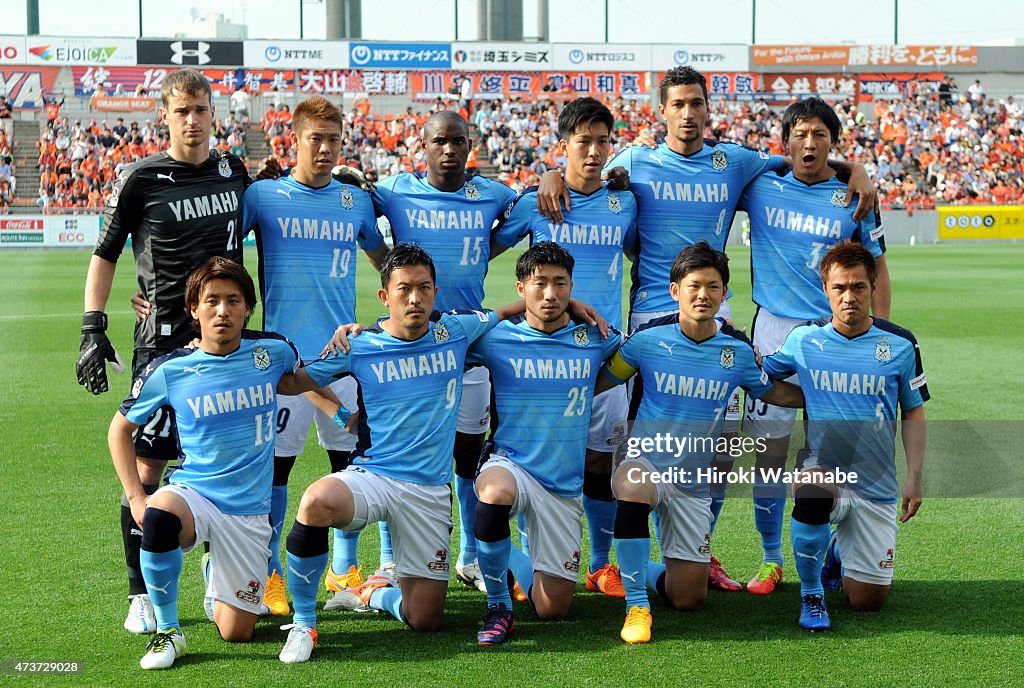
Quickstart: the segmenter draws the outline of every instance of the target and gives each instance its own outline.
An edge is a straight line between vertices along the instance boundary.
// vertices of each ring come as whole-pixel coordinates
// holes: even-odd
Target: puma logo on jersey
[[[771,180],[771,183],[778,187],[780,193],[784,192],[785,188],[785,186],[781,181],[775,180]]]
[[[658,341],[659,346],[667,350],[670,356],[673,356],[673,349],[676,343],[670,345],[660,340]]]
[[[183,368],[183,372],[188,373],[194,373],[198,377],[202,377],[201,372],[205,365],[201,363],[194,366],[186,366]]]
[[[275,189],[276,193],[279,193],[286,196],[289,200],[293,200],[291,198],[291,191],[280,188],[276,188],[278,189]]]
[[[815,338],[813,338],[809,340],[817,346],[821,352],[823,352],[823,348],[827,340],[824,340],[820,341]]]
[[[156,176],[157,179],[166,179],[175,184],[175,180],[173,178],[173,172],[169,173],[157,173]]]

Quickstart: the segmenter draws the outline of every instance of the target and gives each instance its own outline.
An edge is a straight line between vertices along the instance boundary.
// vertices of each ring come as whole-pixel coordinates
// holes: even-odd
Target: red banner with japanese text
[[[830,74],[795,73],[761,74],[761,87],[759,95],[771,103],[788,103],[791,99],[815,95],[830,100],[856,97],[858,90],[858,80],[855,75],[834,73]]]
[[[759,75],[751,72],[705,72],[709,97],[734,97],[738,99],[755,95],[758,91]],[[657,79],[656,83],[660,83],[666,73],[662,71],[656,74]]]
[[[931,66],[935,67],[973,65],[978,63],[977,48],[972,46],[920,46],[886,45],[826,46],[796,45],[782,46],[754,45],[751,50],[751,64],[757,66],[809,66],[813,65],[834,66]]]
[[[75,96],[91,96],[101,91],[103,95],[129,95],[138,94],[151,95],[160,89],[164,79],[173,69],[163,68],[101,66],[93,67],[77,66],[71,68],[75,86]],[[265,69],[199,69],[211,83],[211,88],[217,93],[228,95],[234,92],[238,87],[243,86],[251,93],[263,93],[274,87],[281,91],[291,90],[294,80],[294,72]]]

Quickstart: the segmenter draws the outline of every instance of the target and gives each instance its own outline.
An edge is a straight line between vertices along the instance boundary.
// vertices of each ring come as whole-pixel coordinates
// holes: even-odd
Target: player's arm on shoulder
[[[800,386],[781,380],[774,380],[771,390],[761,396],[760,400],[772,405],[793,408],[802,408],[805,404],[804,396]]]
[[[538,211],[545,217],[555,223],[563,223],[562,203],[564,202],[566,211],[571,209],[570,193],[559,170],[549,170],[542,175],[536,196]]]
[[[886,256],[884,254],[875,258],[877,271],[875,287],[872,296],[872,301],[871,310],[872,314],[883,319],[888,320],[890,316],[891,302],[891,282],[886,260]]]
[[[369,263],[379,273],[382,264],[388,253],[388,249],[385,243],[369,250],[364,249]]]
[[[837,159],[830,159],[828,163],[832,169],[848,176],[847,192],[843,207],[849,207],[854,197],[859,199],[852,218],[859,222],[870,216],[875,210],[878,200],[876,185],[868,174],[866,169],[861,163]]]
[[[595,385],[595,395],[599,394],[624,383],[638,371],[623,355],[623,349],[619,348],[605,363],[599,371]]]
[[[500,224],[492,230],[490,238],[490,260],[518,244],[520,240],[529,234],[531,221],[538,204],[536,191],[532,190],[518,196],[510,202],[504,211]]]
[[[901,510],[900,521],[905,522],[916,515],[922,503],[922,493],[921,482],[927,433],[924,406],[923,404],[910,409],[901,409],[901,436],[906,456],[907,466],[907,474],[901,489]]]

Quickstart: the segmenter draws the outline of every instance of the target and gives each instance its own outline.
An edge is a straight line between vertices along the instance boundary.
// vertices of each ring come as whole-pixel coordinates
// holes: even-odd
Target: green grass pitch
[[[1024,659],[1022,573],[1024,500],[1011,498],[940,499],[926,493],[921,514],[901,529],[894,586],[887,608],[880,614],[853,614],[836,593],[828,597],[834,630],[813,637],[797,629],[798,583],[791,561],[781,590],[769,598],[713,592],[704,611],[682,614],[654,601],[654,641],[648,646],[625,646],[617,636],[625,612],[621,602],[579,590],[570,620],[543,624],[524,606],[517,606],[517,631],[508,645],[486,650],[473,641],[485,605],[481,595],[453,582],[442,633],[421,636],[385,616],[323,613],[319,646],[309,664],[285,667],[275,658],[286,636],[278,627],[285,619],[260,622],[254,643],[234,646],[221,641],[201,610],[202,586],[197,554],[187,555],[181,585],[181,615],[190,651],[170,672],[148,674],[137,668],[146,641],[120,629],[127,604],[118,518],[119,486],[104,443],[108,421],[131,381],[112,375],[113,392],[94,398],[76,384],[74,370],[88,252],[0,252],[0,351],[3,355],[0,395],[0,499],[3,506],[0,572],[0,660],[75,660],[85,663],[81,676],[21,678],[16,685],[463,686],[545,685],[982,686],[1020,685]],[[934,400],[926,406],[930,420],[1005,420],[1007,430],[1020,426],[1024,329],[1024,247],[1017,245],[895,246],[888,253],[894,293],[892,319],[918,335]],[[748,498],[727,501],[713,548],[729,572],[744,582],[752,575],[761,556]],[[131,320],[127,302],[134,283],[131,256],[122,256],[110,305],[112,339],[126,358],[130,355]],[[327,470],[326,456],[311,442],[292,474],[289,523],[303,488]],[[735,322],[750,322],[748,252],[732,249]],[[514,299],[513,252],[494,261],[488,277],[488,306]],[[359,318],[365,322],[381,314],[375,273],[363,263],[359,273]],[[1019,468],[1021,434],[990,450]],[[360,556],[370,569],[376,561],[376,529],[366,531]],[[990,451],[978,451],[969,464],[952,467],[967,472],[990,461]],[[948,431],[930,442],[929,457],[953,439]],[[1018,471],[1007,493],[1022,494]]]

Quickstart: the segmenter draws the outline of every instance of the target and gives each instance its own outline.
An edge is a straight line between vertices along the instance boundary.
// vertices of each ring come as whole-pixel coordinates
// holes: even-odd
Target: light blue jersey
[[[515,246],[523,237],[530,236],[531,244],[546,241],[555,242],[567,250],[575,260],[573,275],[573,296],[593,307],[613,328],[622,329],[622,314],[621,283],[624,250],[635,251],[637,208],[635,200],[629,191],[611,191],[605,186],[589,195],[570,190],[571,210],[565,213],[561,224],[552,223],[538,212],[536,190],[527,191],[516,202],[508,218],[493,237],[497,242],[508,247]]]
[[[490,255],[490,235],[496,221],[503,221],[516,196],[515,192],[503,184],[483,177],[472,177],[458,191],[444,192],[430,185],[426,178],[410,173],[403,173],[381,179],[372,195],[377,214],[386,216],[391,226],[396,243],[408,242],[421,246],[431,257],[436,267],[438,291],[435,306],[438,310],[481,308],[484,296],[484,280]]]
[[[862,243],[876,259],[885,253],[884,232],[878,212],[860,222],[853,221],[854,202],[849,208],[844,207],[848,187],[834,176],[828,180],[809,185],[797,179],[790,172],[783,175],[763,174],[748,185],[741,198],[740,205],[750,215],[751,267],[754,302],[774,315],[787,318],[813,320],[829,313],[829,303],[823,290],[818,268],[821,259],[832,245],[847,239]]]
[[[624,343],[605,368],[605,374],[620,382],[637,373],[630,410],[636,414],[630,438],[653,438],[659,433],[666,433],[678,439],[692,438],[683,448],[663,444],[661,449],[642,453],[659,471],[676,467],[691,471],[709,467],[716,454],[714,442],[720,437],[730,393],[739,385],[755,398],[760,398],[774,387],[768,377],[757,364],[752,346],[743,334],[725,323],[711,338],[697,343],[682,333],[676,313],[653,320],[637,329]],[[708,482],[700,481],[697,493],[707,493]],[[690,478],[695,481],[697,477],[691,473]]]
[[[120,405],[120,412],[132,423],[143,426],[158,407],[169,406],[174,410],[183,461],[180,468],[171,474],[169,482],[188,486],[211,501],[225,514],[248,515],[269,513],[270,508],[277,409],[277,384],[283,375],[295,372],[299,366],[298,354],[291,342],[276,333],[243,331],[240,348],[225,356],[212,355],[200,350],[179,349],[150,363],[134,385],[131,395]]]
[[[581,494],[587,439],[595,381],[602,364],[618,347],[622,335],[614,330],[603,340],[596,328],[571,322],[563,328],[549,334],[536,330],[521,315],[502,322],[475,342],[470,350],[469,361],[486,365],[492,376],[496,424],[493,437],[496,453],[506,457],[524,469],[549,491],[563,497],[577,497]],[[623,408],[621,417],[625,418],[627,409]]]
[[[250,186],[243,197],[243,234],[255,229],[260,258],[259,280],[264,308],[264,327],[287,335],[295,344],[301,356],[306,360],[315,359],[332,336],[336,325],[355,321],[355,277],[358,260],[357,247],[371,252],[383,244],[369,195],[358,187],[341,184],[333,179],[324,187],[317,189],[304,185],[290,175],[274,180],[261,180]]]
[[[930,398],[916,340],[910,332],[887,321],[874,318],[871,328],[863,334],[851,339],[839,334],[829,321],[822,320],[792,329],[780,350],[763,360],[765,371],[773,377],[781,379],[793,374],[798,375],[806,402],[806,411],[809,419],[808,440],[812,452],[825,466],[856,470],[859,474],[857,489],[862,496],[880,502],[895,503],[898,492],[895,464],[895,432],[899,406],[905,411],[919,407]]]
[[[360,385],[359,407],[364,410],[360,418],[359,439],[353,464],[377,474],[418,484],[437,485],[448,483],[453,479],[452,454],[461,397],[463,370],[469,346],[499,321],[494,311],[454,311],[442,313],[436,311],[431,314],[428,332],[418,340],[408,341],[391,336],[381,326],[381,322],[351,340],[351,349],[348,354],[316,361],[305,368],[314,381],[324,387],[344,375],[353,375]]]
[[[724,250],[737,205],[745,185],[764,172],[784,167],[783,157],[759,152],[734,144],[706,140],[701,150],[689,157],[674,152],[664,143],[653,150],[643,146],[633,146],[621,152],[608,162],[606,169],[622,165],[630,174],[630,186],[639,207],[637,257],[632,270],[631,311],[641,313],[676,310],[677,306],[669,295],[670,269],[681,249],[703,240],[718,250]]]

